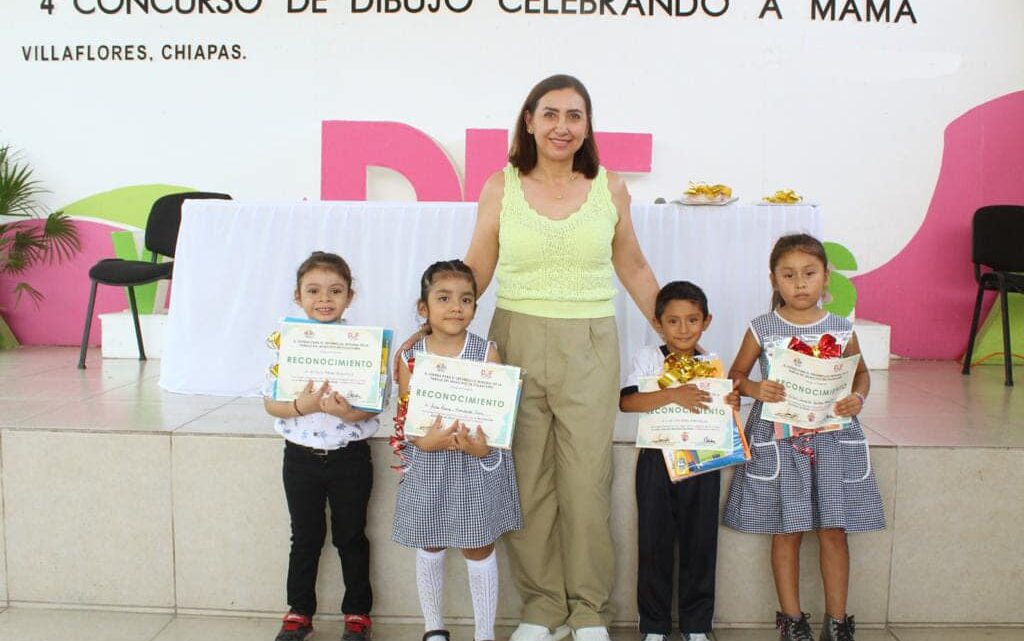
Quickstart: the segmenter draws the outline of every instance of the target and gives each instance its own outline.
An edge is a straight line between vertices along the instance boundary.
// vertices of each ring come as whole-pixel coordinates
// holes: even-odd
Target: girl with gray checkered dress
[[[392,537],[395,542],[417,549],[416,564],[417,585],[425,623],[424,641],[447,641],[450,635],[444,627],[442,612],[445,548],[460,548],[466,560],[475,618],[475,640],[493,641],[498,591],[498,574],[494,543],[503,534],[523,527],[513,461],[509,451],[489,447],[482,431],[471,432],[464,424],[444,426],[438,422],[423,436],[405,444],[401,450],[406,464],[398,492]],[[423,275],[418,309],[432,330],[401,355],[404,366],[399,368],[399,393],[406,399],[417,352],[478,361],[500,362],[494,344],[466,330],[476,311],[476,284],[471,270],[459,259],[432,264]]]
[[[740,393],[756,399],[745,427],[753,458],[737,470],[730,487],[723,523],[742,532],[772,534],[772,566],[780,607],[776,619],[781,641],[812,641],[808,614],[801,611],[799,596],[799,550],[804,532],[815,531],[819,540],[826,609],[820,641],[854,641],[854,620],[846,611],[849,571],[849,555],[845,533],[885,529],[883,507],[871,465],[867,442],[856,415],[861,411],[870,387],[869,375],[862,358],[858,365],[850,395],[839,400],[834,407],[836,416],[853,416],[852,424],[841,430],[776,440],[775,424],[761,418],[762,403],[782,401],[786,390],[779,382],[768,380],[768,357],[775,348],[786,348],[793,336],[813,347],[826,335],[833,337],[844,357],[861,353],[851,323],[818,307],[828,282],[827,260],[823,245],[810,235],[798,234],[779,238],[770,257],[770,277],[773,288],[772,312],[753,319],[728,376],[739,382]],[[752,381],[748,377],[756,360],[760,364],[763,381]]]

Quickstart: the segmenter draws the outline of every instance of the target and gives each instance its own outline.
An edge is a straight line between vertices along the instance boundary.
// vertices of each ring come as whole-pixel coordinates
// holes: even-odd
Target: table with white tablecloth
[[[345,317],[350,324],[389,326],[401,340],[415,331],[419,275],[433,261],[465,256],[475,220],[476,203],[301,202],[293,203],[198,200],[185,202],[176,253],[170,307],[161,366],[160,386],[174,392],[221,395],[259,395],[271,354],[264,341],[282,316],[302,314],[293,301],[297,266],[314,250],[333,251],[346,258],[353,271],[355,298]],[[822,237],[821,209],[809,205],[775,206],[736,204],[725,206],[685,206],[669,205],[632,205],[632,215],[639,242],[660,283],[690,279],[706,291],[713,321],[701,344],[730,362],[751,319],[769,308],[768,257],[774,241],[784,233],[805,232]],[[627,374],[631,354],[640,346],[658,339],[619,283],[616,306],[623,377]],[[495,306],[495,282],[482,298],[471,330],[485,336]]]

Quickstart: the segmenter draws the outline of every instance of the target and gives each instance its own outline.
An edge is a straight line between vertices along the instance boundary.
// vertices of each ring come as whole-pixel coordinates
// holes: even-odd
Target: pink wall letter
[[[491,174],[502,169],[507,162],[508,150],[508,131],[504,129],[467,129],[465,140],[465,201],[474,202],[478,200],[480,192],[484,183]]]
[[[366,200],[366,168],[372,166],[389,168],[402,174],[413,185],[419,201],[461,201],[462,197],[459,178],[445,152],[426,134],[404,123],[388,122],[322,121],[322,152],[321,200]]]
[[[632,173],[650,173],[652,162],[652,152],[653,138],[652,134],[645,133],[594,132],[602,165],[613,171]]]

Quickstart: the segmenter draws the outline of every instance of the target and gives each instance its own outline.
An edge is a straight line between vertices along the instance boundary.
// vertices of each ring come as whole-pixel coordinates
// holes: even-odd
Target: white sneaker
[[[551,634],[551,641],[558,641],[570,635],[571,631],[568,625],[562,625],[557,628]]]
[[[510,637],[510,641],[555,641],[565,635],[557,637],[551,633],[547,627],[540,625],[522,622],[516,629]]]
[[[684,641],[710,641],[710,638],[706,634],[702,633],[683,633],[682,637]]]
[[[644,636],[643,641],[668,641],[669,637],[666,635],[649,633]]]
[[[611,641],[607,628],[603,626],[593,626],[574,630],[574,639],[577,641]]]

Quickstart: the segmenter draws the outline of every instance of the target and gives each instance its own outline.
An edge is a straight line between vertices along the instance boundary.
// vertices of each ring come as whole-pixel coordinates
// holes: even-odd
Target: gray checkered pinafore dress
[[[851,532],[885,529],[885,520],[882,503],[871,464],[867,441],[857,418],[845,429],[815,435],[811,441],[817,462],[812,466],[810,458],[794,449],[790,439],[775,441],[773,423],[761,419],[761,401],[755,401],[745,428],[753,457],[743,466],[736,468],[726,504],[723,523],[730,528],[751,533],[791,533],[836,527]],[[791,324],[774,311],[754,319],[749,326],[762,347],[759,362],[763,378],[768,367],[768,352],[780,345],[785,347],[793,335],[813,346],[824,333],[831,334],[844,349],[853,333],[852,325],[847,319],[828,314],[818,322],[804,326]]]
[[[477,458],[459,451],[425,452],[409,442],[405,450],[408,466],[399,485],[391,539],[402,545],[418,548],[478,548],[493,543],[504,533],[521,529],[522,520],[513,459],[510,451],[493,448],[487,457]],[[487,340],[469,332],[460,359],[486,361],[488,346]],[[425,351],[425,342],[422,338],[404,356]]]

